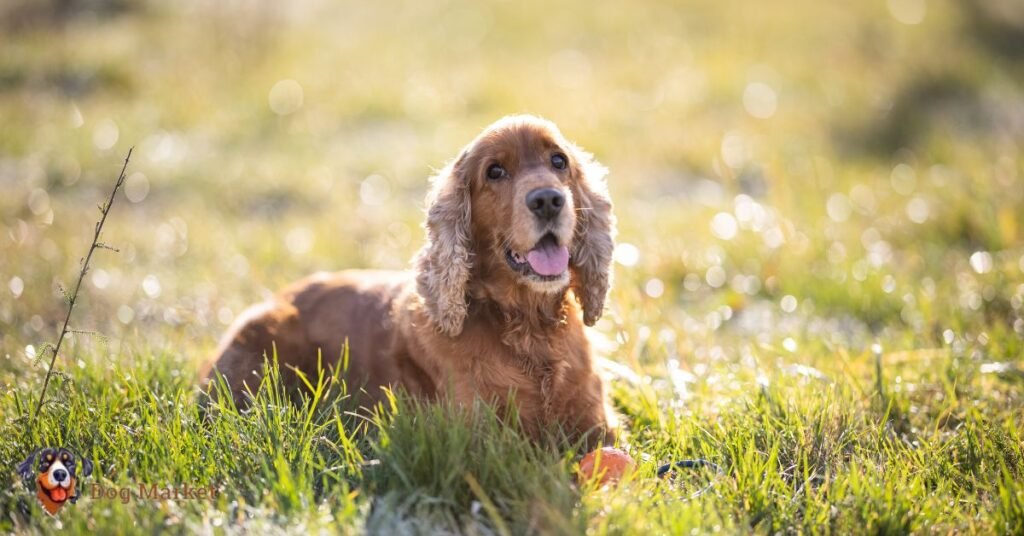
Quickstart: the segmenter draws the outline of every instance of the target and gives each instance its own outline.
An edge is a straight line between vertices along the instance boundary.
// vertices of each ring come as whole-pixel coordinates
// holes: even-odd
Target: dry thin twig
[[[68,333],[73,332],[68,326],[79,292],[83,279],[87,273],[92,256],[96,249],[114,249],[100,241],[102,229],[116,196],[117,191],[122,187],[125,181],[125,172],[134,148],[132,147],[128,152],[121,171],[106,204],[98,207],[102,215],[100,220],[96,223],[93,240],[86,256],[83,260],[78,279],[73,292],[67,295],[68,307],[64,322],[56,344],[53,348],[51,360],[47,371],[35,411],[30,422],[29,430],[38,417],[44,403],[46,393],[63,340]]]

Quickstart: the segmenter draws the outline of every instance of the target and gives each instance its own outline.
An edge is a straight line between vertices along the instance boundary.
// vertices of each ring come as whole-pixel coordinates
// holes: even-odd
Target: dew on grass
[[[811,366],[800,364],[791,364],[782,368],[783,372],[792,375],[815,379],[825,382],[831,382],[831,379],[821,371]]]
[[[772,213],[762,205],[746,194],[739,194],[734,199],[734,213],[740,227],[745,229],[749,229],[759,232],[763,231],[772,220]]]
[[[726,271],[721,267],[716,265],[707,269],[705,276],[706,283],[713,288],[719,288],[726,282]]]
[[[982,297],[979,293],[969,290],[960,294],[959,301],[960,305],[965,309],[976,311],[980,309],[983,301]]]
[[[163,257],[181,256],[188,250],[187,235],[187,224],[179,218],[172,218],[166,222],[162,223],[157,227],[155,249],[158,256]]]
[[[84,118],[79,108],[76,104],[72,104],[68,116],[68,123],[70,127],[75,129],[79,128],[84,125]]]
[[[790,352],[795,352],[798,348],[798,344],[792,337],[788,337],[784,339],[782,344],[785,349]]]
[[[315,239],[313,232],[308,227],[300,226],[292,229],[287,232],[285,236],[285,244],[290,253],[296,255],[301,255],[311,252]]]
[[[908,195],[912,194],[916,186],[916,172],[913,167],[905,163],[900,163],[894,167],[890,175],[890,182],[894,191],[903,195]]]
[[[103,289],[107,288],[110,283],[111,279],[110,274],[106,270],[102,269],[98,269],[92,272],[91,281],[93,286],[98,289]]]
[[[726,212],[720,212],[712,218],[710,226],[712,233],[717,237],[723,240],[730,240],[736,236],[738,230],[738,226],[735,218],[730,214]]]
[[[374,174],[366,177],[360,184],[360,201],[365,205],[373,207],[382,205],[390,199],[391,195],[391,186],[388,180],[380,174]]]
[[[990,272],[993,267],[993,258],[990,252],[984,251],[979,251],[972,253],[969,259],[969,263],[974,271],[979,274],[985,274]]]
[[[162,286],[157,276],[150,274],[143,279],[142,286],[143,291],[148,297],[153,298],[159,297],[162,291]]]
[[[774,226],[765,230],[762,235],[764,244],[771,249],[776,249],[785,244],[785,236],[782,231],[778,226]]]
[[[99,122],[93,130],[93,143],[96,148],[102,150],[107,150],[112,148],[117,142],[119,138],[119,129],[117,124],[109,118],[105,118]]]
[[[886,240],[879,240],[874,242],[867,248],[868,252],[867,260],[871,266],[878,268],[887,264],[892,260],[893,252],[891,245]]]
[[[135,316],[134,310],[130,306],[126,305],[120,305],[117,311],[117,317],[120,322],[125,325],[130,324],[133,320]]]
[[[759,119],[766,119],[770,118],[775,114],[777,107],[777,96],[775,90],[770,86],[763,82],[752,82],[746,85],[743,95],[743,103],[745,108],[750,115]]]
[[[705,317],[705,325],[709,331],[713,331],[717,330],[721,327],[723,319],[721,314],[717,311],[710,311]]]
[[[664,283],[660,279],[656,278],[650,278],[646,283],[644,288],[647,295],[652,298],[658,298],[662,296],[664,292]]]
[[[728,321],[733,317],[734,312],[731,306],[726,305],[722,305],[722,306],[718,308],[718,313],[722,316],[723,320]]]
[[[905,211],[908,217],[913,223],[920,224],[924,223],[928,220],[930,213],[930,209],[928,201],[920,197],[914,197],[907,203]]]
[[[696,382],[697,377],[693,374],[680,368],[680,362],[676,359],[669,359],[667,363],[668,374],[677,398],[684,401],[691,398],[692,394],[688,385]]]
[[[732,277],[730,284],[731,289],[738,293],[754,296],[760,289],[761,283],[757,276],[752,275],[748,276],[743,274],[738,274]]]
[[[28,199],[28,207],[32,213],[38,216],[47,213],[50,209],[50,199],[48,193],[44,190],[40,188],[35,188],[30,192]]]
[[[140,149],[142,154],[151,162],[157,164],[173,164],[181,161],[187,155],[187,146],[181,135],[175,134],[160,130],[149,136],[142,142]]]
[[[826,203],[826,211],[830,219],[840,223],[848,220],[852,211],[852,207],[849,198],[845,195],[841,193],[833,193],[828,199]]]
[[[615,246],[613,254],[614,260],[621,265],[628,267],[635,266],[639,260],[640,254],[639,249],[635,246],[629,243],[620,243]]]
[[[182,322],[182,318],[178,310],[174,308],[169,307],[163,310],[162,318],[165,323],[173,325],[177,325]]]
[[[125,195],[130,202],[134,203],[140,203],[148,196],[150,189],[150,184],[148,178],[142,172],[134,172],[127,177],[125,181],[124,188]]]
[[[10,279],[8,283],[8,287],[15,299],[20,297],[24,290],[24,282],[19,276],[15,276]]]
[[[787,313],[793,313],[796,309],[798,304],[797,300],[794,296],[790,295],[785,295],[780,301],[780,306],[783,311]]]
[[[979,372],[983,374],[999,374],[1011,371],[1013,367],[1010,363],[1002,362],[993,362],[989,363],[985,363],[979,366]]]

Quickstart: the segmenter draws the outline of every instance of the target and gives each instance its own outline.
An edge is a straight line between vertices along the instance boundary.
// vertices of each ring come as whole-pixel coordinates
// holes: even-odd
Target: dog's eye
[[[561,170],[567,168],[567,160],[564,154],[556,153],[551,158],[551,162],[553,166],[557,169]]]
[[[500,179],[507,175],[507,171],[502,166],[497,164],[492,164],[487,170],[486,174],[488,179],[495,180]]]

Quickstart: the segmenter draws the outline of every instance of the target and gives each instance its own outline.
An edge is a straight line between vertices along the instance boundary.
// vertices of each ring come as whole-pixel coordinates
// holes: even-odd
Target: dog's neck
[[[498,324],[500,329],[495,331],[501,334],[501,342],[521,358],[527,358],[538,363],[552,360],[548,339],[566,323],[568,314],[574,314],[568,300],[568,289],[553,293],[539,293],[521,285],[503,283],[490,285],[482,283],[471,287],[468,294],[471,301],[470,310],[482,313],[479,319]]]
[[[557,292],[545,293],[538,292],[524,285],[502,281],[490,283],[486,282],[471,283],[467,291],[469,299],[492,310],[500,311],[503,316],[509,318],[521,318],[532,328],[538,329],[556,326],[564,322],[568,287]]]

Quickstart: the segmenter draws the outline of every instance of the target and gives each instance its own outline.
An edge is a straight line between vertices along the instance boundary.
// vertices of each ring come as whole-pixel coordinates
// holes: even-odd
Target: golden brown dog
[[[502,405],[513,392],[523,426],[532,433],[557,424],[571,437],[610,438],[614,425],[583,328],[600,318],[610,283],[614,222],[604,180],[605,168],[564,138],[551,122],[529,116],[505,117],[487,128],[434,178],[426,219],[427,241],[415,258],[413,272],[351,271],[315,274],[284,289],[272,301],[248,309],[224,337],[207,381],[218,371],[225,377],[238,404],[245,405],[247,388],[257,388],[264,359],[275,348],[286,381],[297,383],[292,368],[315,378],[319,355],[326,367],[337,364],[347,339],[350,353],[346,381],[368,392],[371,402],[380,399],[382,387],[398,388],[424,398],[447,397],[467,406],[476,398]]]

